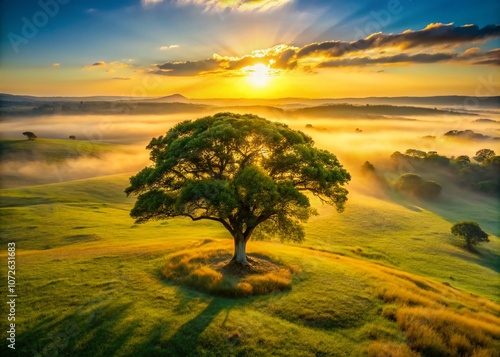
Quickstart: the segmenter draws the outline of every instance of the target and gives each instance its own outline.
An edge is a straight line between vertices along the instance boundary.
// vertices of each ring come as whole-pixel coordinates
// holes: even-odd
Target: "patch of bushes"
[[[466,155],[453,156],[449,158],[441,155],[434,151],[426,152],[409,148],[404,154],[400,152],[394,152],[391,156],[396,171],[406,170],[410,167],[416,174],[435,173],[437,169],[444,174],[452,182],[462,187],[487,194],[491,193],[500,194],[500,158],[492,149],[482,149],[476,152],[476,155],[471,158]],[[433,187],[429,186],[430,189],[432,194]]]
[[[409,192],[421,198],[428,199],[435,199],[440,196],[442,189],[441,185],[434,181],[426,181],[420,176],[416,174],[412,173],[406,173],[401,176],[396,183],[396,188],[402,191]]]

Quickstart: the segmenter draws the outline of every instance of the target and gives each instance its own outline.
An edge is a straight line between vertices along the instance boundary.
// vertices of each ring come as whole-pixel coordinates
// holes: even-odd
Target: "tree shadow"
[[[196,355],[194,348],[200,344],[200,338],[203,333],[212,322],[221,312],[225,310],[226,314],[225,320],[227,320],[230,310],[241,303],[233,299],[217,298],[213,298],[204,310],[194,318],[182,325],[170,339],[166,342],[166,346],[171,354],[177,356],[191,356]]]
[[[138,321],[125,322],[132,304],[128,303],[108,302],[104,304],[86,304],[72,313],[61,318],[49,317],[43,319],[16,336],[16,353],[20,356],[57,356],[75,356],[79,355],[98,356],[114,356],[130,338],[138,326]]]
[[[450,254],[461,259],[477,264],[494,271],[500,274],[500,254],[494,251],[490,250],[484,250],[479,247],[468,248],[464,245],[456,245],[464,250],[461,252],[454,252]]]

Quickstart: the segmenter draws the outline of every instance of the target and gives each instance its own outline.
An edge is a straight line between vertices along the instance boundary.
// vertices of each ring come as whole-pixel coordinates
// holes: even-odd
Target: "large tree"
[[[342,186],[350,180],[350,174],[344,169],[335,156],[327,151],[315,148],[312,138],[301,132],[293,130],[283,124],[275,123],[253,115],[240,115],[229,113],[221,113],[192,121],[185,121],[176,125],[163,136],[153,138],[148,146],[153,164],[130,178],[130,186],[125,191],[128,195],[137,193],[138,197],[130,215],[139,223],[151,220],[184,216],[196,221],[205,219],[220,222],[230,233],[234,239],[234,253],[233,260],[247,266],[246,245],[254,231],[263,234],[278,234],[285,240],[303,241],[304,231],[301,222],[305,222],[314,211],[311,207],[307,192],[317,197],[323,202],[335,206],[340,213],[347,199],[348,191]]]

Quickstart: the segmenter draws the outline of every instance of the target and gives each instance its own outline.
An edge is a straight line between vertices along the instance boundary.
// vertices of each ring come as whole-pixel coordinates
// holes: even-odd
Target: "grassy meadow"
[[[8,350],[4,342],[0,347],[2,355],[35,356],[423,356],[499,356],[500,346],[500,238],[498,199],[445,186],[440,200],[431,202],[383,191],[357,173],[365,159],[383,167],[391,152],[423,145],[419,138],[456,128],[457,123],[492,132],[499,130],[464,118],[425,119],[420,122],[389,120],[332,121],[310,118],[282,121],[313,136],[318,146],[337,154],[353,176],[345,212],[341,213],[312,199],[319,213],[306,224],[306,241],[301,244],[249,240],[249,256],[273,261],[290,270],[290,288],[263,295],[251,295],[237,299],[210,294],[176,283],[164,276],[163,270],[180,253],[194,256],[202,252],[232,253],[232,240],[228,232],[215,222],[196,222],[180,218],[137,225],[129,215],[135,199],[124,194],[130,176],[149,163],[145,146],[151,137],[160,135],[186,115],[129,118],[120,126],[102,128],[102,118],[85,117],[80,120],[101,133],[102,140],[62,140],[64,123],[56,119],[52,138],[32,141],[12,138],[19,124],[3,123],[7,137],[0,140],[3,167],[0,206],[1,245],[0,258],[5,263],[7,242],[16,242],[16,351]],[[490,235],[490,242],[480,245],[475,253],[466,250],[463,243],[449,232],[453,223],[468,219],[477,221]],[[429,150],[436,148],[444,153],[473,155],[475,151],[486,146],[498,150],[492,143],[457,143],[437,140]],[[363,128],[363,134],[353,133],[356,126]],[[1,272],[6,276],[6,264],[1,263]],[[137,132],[138,123],[149,123]]]

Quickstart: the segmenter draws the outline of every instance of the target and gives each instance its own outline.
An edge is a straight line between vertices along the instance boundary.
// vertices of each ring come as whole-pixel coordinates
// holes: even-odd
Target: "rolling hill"
[[[500,240],[495,236],[475,254],[466,251],[449,232],[451,222],[414,203],[371,196],[352,191],[346,211],[340,215],[316,203],[321,214],[308,223],[306,243],[299,245],[282,244],[274,241],[249,241],[249,253],[296,267],[291,291],[242,299],[216,297],[173,284],[161,277],[160,272],[170,254],[180,250],[223,249],[230,251],[232,243],[224,229],[216,224],[177,219],[135,226],[128,214],[134,200],[123,193],[129,174],[0,191],[2,236],[1,243],[16,242],[18,271],[18,295],[17,346],[19,355],[56,352],[60,355],[128,356],[135,355],[218,356],[223,355],[326,356],[443,355],[464,352],[494,356],[500,340],[499,320],[500,306],[491,300],[498,300],[498,252]]]

